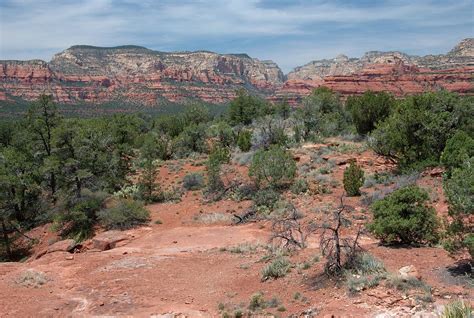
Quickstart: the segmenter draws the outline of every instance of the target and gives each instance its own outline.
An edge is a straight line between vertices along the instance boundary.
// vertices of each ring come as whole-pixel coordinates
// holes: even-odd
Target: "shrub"
[[[263,185],[264,187],[281,188],[286,186],[292,183],[296,175],[296,165],[290,153],[276,146],[272,146],[268,151],[261,150],[257,151],[253,158],[249,171],[249,176],[254,178],[256,185],[259,187]]]
[[[19,274],[19,275],[15,280],[16,283],[25,287],[29,287],[38,288],[47,283],[47,282],[51,280],[42,272],[37,271],[33,269],[27,269]]]
[[[389,94],[385,92],[381,92],[377,93],[369,91],[366,91],[362,96],[352,96],[348,98],[346,105],[350,112],[352,117],[352,119],[358,133],[364,135],[374,130],[377,123],[384,120],[390,113],[395,104],[395,99]]]
[[[308,185],[307,181],[304,179],[298,179],[292,184],[291,188],[291,192],[294,194],[299,194],[307,192],[309,188]]]
[[[207,182],[207,191],[210,193],[217,193],[222,191],[224,187],[223,182],[220,177],[221,164],[230,161],[230,156],[228,148],[218,147],[214,147],[209,155],[207,163],[207,171],[208,175]]]
[[[262,148],[267,149],[272,145],[277,145],[283,147],[288,143],[288,138],[285,133],[286,126],[286,122],[280,118],[276,118],[271,116],[266,116],[256,120],[254,124],[255,129],[252,138],[252,144],[254,149],[258,149]]]
[[[222,121],[213,126],[211,126],[211,135],[216,138],[218,142],[221,147],[229,147],[233,145],[234,143],[234,133],[232,129],[229,124],[223,121]]]
[[[441,156],[441,161],[444,166],[448,169],[449,175],[452,169],[461,167],[464,162],[470,158],[474,156],[474,139],[472,138],[466,133],[462,131],[458,131],[448,140]]]
[[[262,189],[255,192],[253,199],[256,206],[261,206],[266,207],[270,209],[274,209],[273,208],[278,201],[280,197],[279,193],[270,188],[271,189]]]
[[[248,126],[252,121],[253,119],[257,118],[270,112],[269,107],[267,102],[257,97],[248,94],[245,90],[241,89],[242,90],[237,91],[237,97],[231,101],[228,114],[230,123],[233,125],[243,124]]]
[[[427,192],[416,186],[409,186],[397,190],[380,200],[372,204],[371,208],[374,215],[374,220],[368,227],[372,233],[386,243],[391,243],[395,242],[404,243],[425,243],[437,241],[437,231],[439,224],[434,208],[428,206],[429,196]]]
[[[244,152],[248,152],[251,148],[252,144],[251,145],[252,133],[253,132],[246,130],[242,131],[241,131],[239,135],[237,140],[237,144],[240,150]]]
[[[446,305],[441,315],[441,318],[471,318],[472,316],[472,308],[469,303],[461,300],[458,300],[453,302]]]
[[[149,221],[149,212],[144,208],[142,203],[138,201],[134,201],[129,199],[119,199],[115,202],[114,202],[112,207],[105,209],[101,210],[98,214],[98,218],[100,222],[105,228],[110,229],[126,229],[145,223]]]
[[[266,302],[264,298],[263,293],[259,292],[252,295],[250,301],[248,308],[252,311],[260,310],[265,308],[266,306]]]
[[[472,224],[467,221],[474,213],[474,156],[471,159],[466,161],[461,167],[453,169],[450,179],[444,179],[444,190],[449,206],[448,212],[451,219],[447,229],[448,240],[452,249],[458,249],[463,247],[467,247],[472,257],[474,253],[474,242],[472,234],[473,230]]]
[[[345,168],[343,179],[344,188],[348,196],[360,196],[360,189],[364,183],[364,171],[356,164],[355,160],[351,160],[349,167]]]
[[[97,215],[107,197],[107,194],[102,192],[92,192],[86,189],[81,192],[81,197],[76,197],[65,199],[65,202],[60,202],[58,206],[65,205],[60,207],[66,211],[58,215],[56,221],[63,226],[60,233],[64,236],[71,237],[77,241],[81,241],[92,235],[93,227],[97,219]]]
[[[191,174],[187,174],[183,179],[183,185],[184,189],[193,191],[201,189],[204,185],[204,179],[201,173],[192,173]]]
[[[262,281],[268,280],[268,279],[272,278],[276,279],[282,277],[284,277],[289,271],[291,267],[291,264],[287,258],[280,256],[275,259],[270,263],[265,266],[262,271]]]
[[[206,142],[207,132],[206,134],[208,128],[206,124],[202,124],[197,125],[193,124],[188,126],[173,140],[172,151],[175,156],[179,158],[187,157],[193,153],[203,153],[207,152],[207,146]]]
[[[297,117],[303,122],[301,135],[306,140],[313,139],[319,135],[327,136],[336,135],[342,132],[347,128],[349,116],[344,109],[338,95],[328,88],[324,87],[319,87],[303,100],[302,108],[298,110]]]
[[[467,116],[472,118],[474,111],[474,104],[468,102],[468,97],[461,98],[458,94],[443,91],[434,93],[432,92],[408,97],[398,103],[392,114],[383,121],[376,125],[376,129],[371,132],[368,142],[371,148],[379,154],[389,157],[397,162],[401,168],[419,168],[438,163],[441,154],[445,147],[447,141],[457,130],[468,129],[469,124],[465,123]]]

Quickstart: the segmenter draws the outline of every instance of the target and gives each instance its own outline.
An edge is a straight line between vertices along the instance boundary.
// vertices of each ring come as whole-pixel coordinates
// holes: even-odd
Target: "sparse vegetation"
[[[183,186],[186,190],[190,191],[189,190],[193,191],[198,190],[204,187],[204,179],[201,173],[192,173],[191,174],[187,174],[183,179]]]
[[[279,256],[272,261],[263,268],[262,273],[262,281],[264,281],[272,278],[275,279],[283,277],[288,273],[291,267],[291,264],[288,259],[282,256]]]
[[[472,317],[472,308],[468,302],[466,301],[461,300],[457,300],[446,305],[441,315],[441,318],[468,318]]]

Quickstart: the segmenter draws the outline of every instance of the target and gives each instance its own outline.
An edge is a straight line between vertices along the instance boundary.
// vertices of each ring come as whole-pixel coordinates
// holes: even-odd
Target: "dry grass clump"
[[[25,287],[29,287],[38,288],[45,284],[50,280],[43,272],[37,271],[33,269],[27,269],[27,270],[23,272],[15,279],[15,283]]]

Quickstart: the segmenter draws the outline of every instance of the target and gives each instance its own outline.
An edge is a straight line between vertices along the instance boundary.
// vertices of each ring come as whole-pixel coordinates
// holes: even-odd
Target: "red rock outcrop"
[[[327,76],[320,80],[288,80],[275,94],[271,100],[278,100],[287,99],[290,103],[295,104],[314,89],[320,86],[325,86],[339,93],[344,97],[351,95],[359,95],[368,90],[389,92],[399,97],[410,94],[415,94],[427,91],[435,91],[440,89],[444,89],[462,94],[473,94],[474,90],[473,83],[474,67],[466,67],[454,69],[438,70],[423,69],[400,62],[394,65],[386,64],[375,64],[371,65],[357,73],[349,75],[337,75]]]
[[[52,94],[59,103],[73,104],[78,102],[99,103],[114,100],[128,100],[150,105],[157,104],[159,99],[178,102],[187,99],[198,99],[213,103],[227,102],[235,96],[235,90],[244,86],[265,94],[271,94],[277,86],[281,86],[284,80],[284,75],[275,63],[268,61],[259,61],[244,54],[234,55],[222,55],[210,52],[186,52],[166,53],[153,51],[140,47],[130,46],[111,48],[101,48],[86,46],[74,46],[54,56],[51,62],[47,63],[43,61],[0,61],[0,100],[6,100],[9,96],[21,98],[25,100],[33,100],[43,93]]]
[[[474,76],[474,39],[465,39],[446,55],[410,56],[400,52],[368,52],[360,59],[348,57],[341,55],[331,60],[314,61],[297,68],[287,75],[288,79],[281,88],[277,89],[271,100],[279,100],[286,99],[291,103],[295,104],[314,89],[320,86],[326,86],[341,94],[343,97],[361,94],[368,90],[389,92],[397,96],[444,89],[462,94],[474,94],[473,80]]]
[[[465,39],[446,55],[411,56],[400,52],[368,52],[361,58],[349,58],[343,55],[330,60],[313,61],[292,71],[285,77],[277,65],[270,61],[260,61],[245,54],[219,54],[205,51],[164,53],[135,46],[104,48],[85,46],[75,46],[55,55],[49,63],[40,60],[22,61],[0,61],[0,101],[21,99],[33,100],[43,93],[52,94],[58,102],[66,104],[87,103],[97,104],[117,100],[155,106],[163,101],[180,102],[196,99],[217,104],[226,102],[235,97],[235,91],[242,86],[275,101],[285,99],[294,104],[318,86],[326,86],[345,96],[362,93],[368,90],[392,92],[396,97],[431,90],[445,89],[463,94],[473,94],[474,62],[474,39]]]

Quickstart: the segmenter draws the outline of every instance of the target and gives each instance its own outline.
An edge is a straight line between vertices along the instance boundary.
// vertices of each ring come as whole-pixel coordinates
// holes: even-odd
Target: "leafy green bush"
[[[364,183],[364,171],[356,164],[355,160],[351,160],[349,167],[346,168],[344,172],[343,179],[344,188],[348,196],[360,196],[360,189]]]
[[[474,156],[474,139],[469,136],[466,132],[462,131],[457,131],[448,141],[447,139],[446,145],[441,155],[441,163],[448,169],[449,175],[452,169],[461,167],[462,164],[470,158]]]
[[[207,189],[208,193],[218,193],[222,191],[224,187],[223,182],[220,177],[220,172],[222,163],[227,163],[230,159],[230,154],[228,148],[219,147],[217,146],[212,149],[209,155],[207,163]]]
[[[264,117],[259,118],[255,121],[253,125],[255,129],[252,136],[252,144],[254,148],[258,149],[262,148],[267,149],[273,145],[277,145],[282,147],[286,146],[289,140],[285,132],[286,126],[286,122],[280,118],[269,115]]]
[[[434,93],[426,93],[408,97],[398,103],[392,114],[383,121],[378,123],[375,130],[371,133],[368,141],[372,149],[379,154],[386,156],[394,160],[403,168],[419,168],[438,163],[441,154],[445,147],[447,140],[458,130],[466,129],[465,116],[474,116],[474,104],[464,102],[468,99],[453,93],[443,91]]]
[[[298,131],[298,135],[301,135],[305,140],[314,139],[320,135],[327,136],[336,135],[342,132],[347,128],[349,120],[349,115],[344,109],[338,95],[328,88],[324,87],[319,87],[303,100],[302,108],[297,110],[296,116],[302,123],[302,131]]]
[[[204,179],[201,173],[192,173],[191,174],[187,174],[183,179],[183,185],[184,189],[192,191],[201,189],[204,185]]]
[[[175,156],[179,158],[183,158],[188,156],[193,153],[206,153],[208,149],[206,142],[207,134],[207,128],[208,128],[206,124],[201,124],[197,125],[193,124],[185,127],[182,133],[177,137],[173,140],[172,151]]]
[[[251,148],[252,144],[251,145],[252,132],[247,130],[243,130],[245,131],[241,131],[238,137],[237,144],[240,150],[244,152],[248,152]]]
[[[416,186],[409,186],[396,190],[382,199],[372,204],[371,209],[374,215],[374,219],[372,223],[368,225],[369,230],[378,238],[379,238],[385,243],[425,243],[434,242],[438,239],[437,231],[439,224],[434,208],[428,206],[429,196],[427,192]]]
[[[272,278],[276,279],[282,277],[284,277],[289,271],[291,267],[291,264],[287,258],[283,257],[278,257],[275,259],[270,263],[265,266],[262,271],[262,281],[268,280],[268,279]]]
[[[474,213],[474,157],[470,157],[461,167],[453,169],[451,177],[444,180],[444,189],[447,200],[449,204],[449,208],[448,212],[450,217],[450,222],[447,229],[447,241],[444,243],[452,250],[467,247],[473,256],[473,240],[471,234],[474,229],[471,223],[467,221]]]
[[[141,202],[128,199],[117,199],[110,208],[104,209],[98,212],[98,219],[102,226],[108,229],[122,229],[120,230],[131,228],[135,226],[143,224],[149,221],[149,213],[143,206]]]
[[[211,130],[211,136],[217,138],[217,140],[219,144],[219,146],[224,147],[229,147],[233,145],[235,137],[234,138],[234,133],[231,126],[226,122],[225,121],[221,121],[211,127],[210,132]]]
[[[292,183],[296,175],[296,165],[290,153],[279,147],[273,145],[268,151],[262,150],[257,151],[253,158],[249,171],[249,176],[253,178],[257,186],[271,187],[276,189],[284,187]]]
[[[366,91],[362,96],[353,96],[349,97],[346,103],[346,106],[351,113],[352,119],[358,133],[362,135],[365,135],[375,129],[376,124],[388,117],[395,104],[395,99],[389,94],[385,92],[376,92]]]
[[[102,192],[92,192],[86,189],[84,189],[79,197],[66,198],[64,202],[59,202],[58,205],[64,212],[59,213],[56,218],[57,225],[61,226],[61,235],[73,238],[77,241],[81,241],[91,236],[93,232],[93,227],[97,219],[97,215],[102,207],[108,195]]]
[[[297,179],[292,185],[290,189],[293,194],[299,194],[307,192],[309,188],[307,181],[304,179]]]
[[[272,209],[278,201],[280,197],[279,193],[270,188],[268,189],[262,189],[255,192],[253,198],[254,202],[256,206],[265,207]]]
[[[230,123],[233,125],[243,124],[248,125],[256,118],[266,114],[270,113],[270,109],[267,102],[255,96],[250,95],[244,90],[242,89],[237,92],[237,97],[231,101],[228,114]]]

